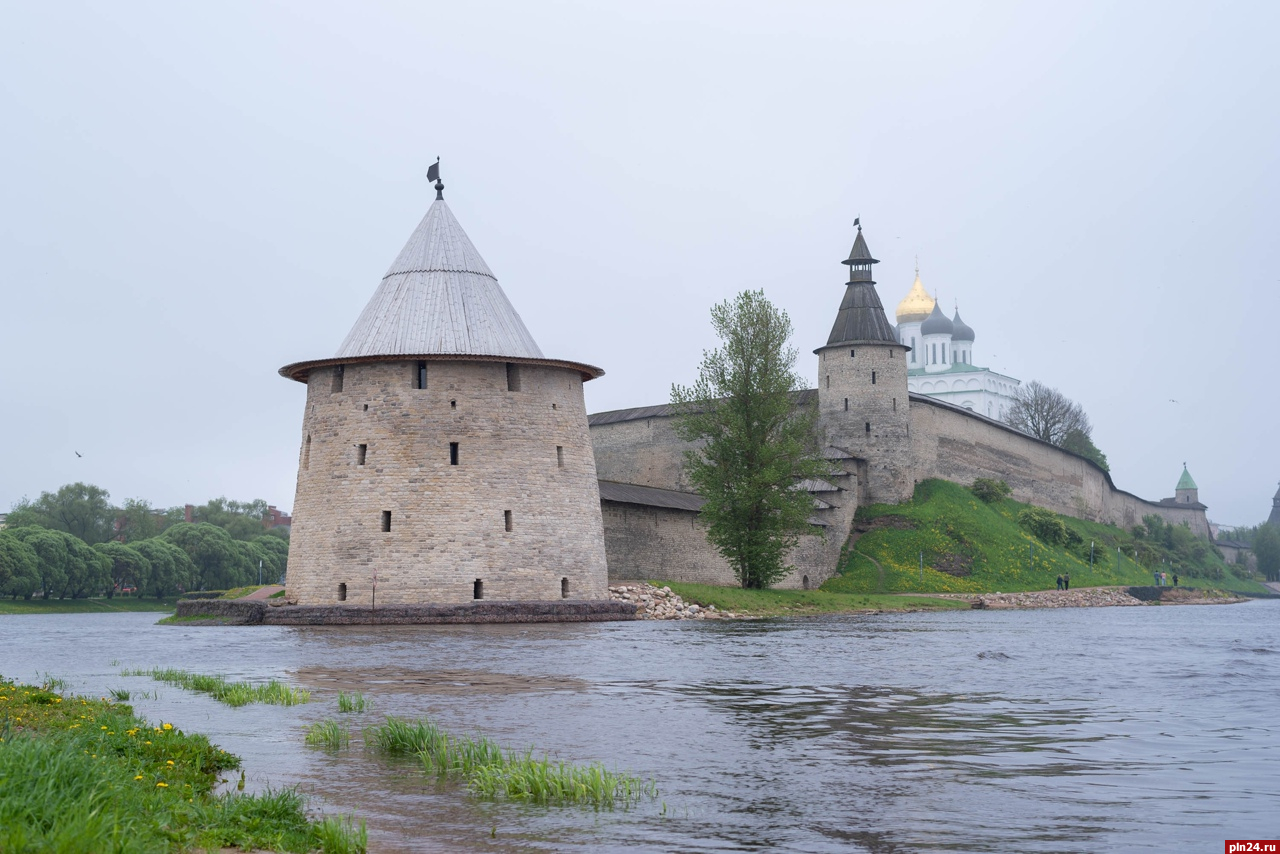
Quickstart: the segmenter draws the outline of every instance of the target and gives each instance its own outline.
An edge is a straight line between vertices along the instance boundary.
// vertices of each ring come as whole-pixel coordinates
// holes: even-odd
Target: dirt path
[[[878,572],[878,583],[876,593],[883,593],[885,585],[885,574],[882,566],[877,560],[866,554],[854,548],[854,552],[872,562]]]
[[[247,600],[259,600],[269,598],[276,593],[285,589],[282,585],[267,585],[241,598]]]

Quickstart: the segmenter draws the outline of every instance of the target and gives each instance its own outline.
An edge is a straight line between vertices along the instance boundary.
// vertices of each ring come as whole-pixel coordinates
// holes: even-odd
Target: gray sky
[[[423,173],[439,154],[449,203],[547,356],[599,364],[608,374],[586,386],[590,411],[659,403],[694,377],[702,349],[715,345],[707,317],[711,304],[756,287],[792,316],[802,372],[810,381],[842,294],[854,216],[861,216],[889,312],[909,289],[917,253],[925,286],[976,329],[975,363],[1057,387],[1086,406],[1118,487],[1152,499],[1171,495],[1185,459],[1216,522],[1248,525],[1265,519],[1280,475],[1273,365],[1280,312],[1278,3],[975,3],[417,2],[22,3],[0,2],[0,507],[78,479],[164,506],[225,496],[292,507],[305,388],[275,374],[284,363],[332,355],[434,196]]]

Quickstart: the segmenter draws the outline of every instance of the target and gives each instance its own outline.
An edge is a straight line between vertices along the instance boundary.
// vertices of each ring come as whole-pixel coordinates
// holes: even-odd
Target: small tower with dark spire
[[[1187,469],[1186,463],[1184,463],[1184,469],[1175,489],[1175,502],[1181,504],[1199,504],[1197,485]]]
[[[897,502],[911,497],[913,484],[911,475],[906,353],[911,349],[901,344],[887,318],[872,278],[872,265],[879,263],[871,254],[859,223],[851,253],[842,263],[850,268],[842,301],[826,345],[814,351],[819,357],[818,394],[821,420],[829,443],[858,462],[860,499],[881,502]]]
[[[1278,489],[1276,494],[1273,499],[1273,507],[1267,523],[1280,528],[1280,489]]]

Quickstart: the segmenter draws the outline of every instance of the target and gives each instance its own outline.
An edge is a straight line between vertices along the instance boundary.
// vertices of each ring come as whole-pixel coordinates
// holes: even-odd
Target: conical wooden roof
[[[543,359],[543,354],[498,283],[443,199],[436,199],[384,277],[336,354],[336,358],[405,355],[467,355],[532,359]]]

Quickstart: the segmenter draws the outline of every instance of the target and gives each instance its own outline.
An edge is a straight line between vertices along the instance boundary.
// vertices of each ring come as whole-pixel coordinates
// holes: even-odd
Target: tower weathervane
[[[860,218],[861,217],[856,217],[854,222],[855,228],[856,226],[859,232],[861,231]]]
[[[437,161],[429,167],[427,174],[428,181],[434,181],[434,187],[437,192],[437,200],[442,200],[444,186],[439,175],[440,159],[438,156]]]

